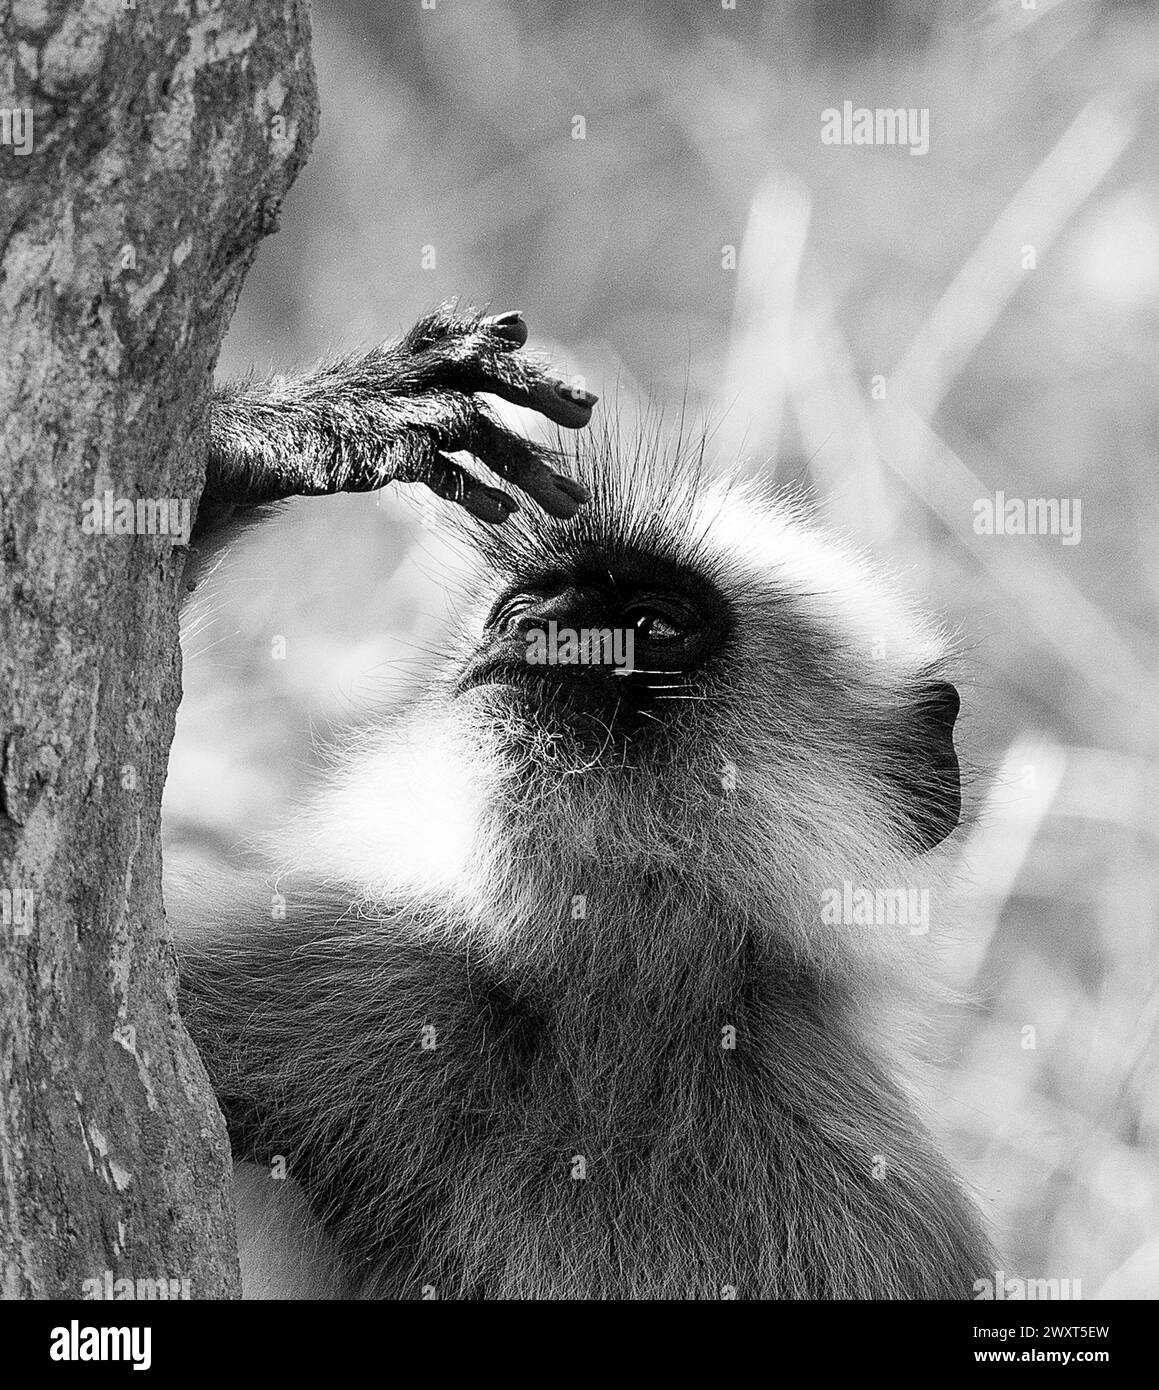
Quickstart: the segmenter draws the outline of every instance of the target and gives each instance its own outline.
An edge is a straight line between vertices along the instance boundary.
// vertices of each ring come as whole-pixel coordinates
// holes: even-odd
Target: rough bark
[[[193,1298],[237,1293],[226,1136],[203,1070],[177,1013],[174,963],[164,930],[160,891],[159,806],[180,686],[176,612],[183,552],[170,535],[93,533],[88,498],[128,499],[138,526],[137,499],[173,499],[178,531],[185,503],[194,512],[203,474],[200,437],[215,359],[244,274],[313,138],[316,112],[305,0],[19,0],[1,15],[0,106],[10,114],[0,153],[0,952],[0,1292],[9,1297],[93,1296],[92,1279],[171,1280]],[[32,109],[32,148],[21,154],[10,113]]]

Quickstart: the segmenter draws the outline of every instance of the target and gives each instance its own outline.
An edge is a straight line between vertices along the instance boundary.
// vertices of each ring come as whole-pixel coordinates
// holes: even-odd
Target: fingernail
[[[561,381],[555,383],[555,390],[557,395],[569,402],[589,407],[594,406],[600,398],[595,394]]]
[[[505,340],[519,347],[523,346],[528,337],[528,328],[519,309],[482,319],[483,324]]]
[[[562,492],[574,501],[581,504],[588,503],[591,495],[588,489],[582,484],[563,475],[553,474],[554,483],[558,491]]]

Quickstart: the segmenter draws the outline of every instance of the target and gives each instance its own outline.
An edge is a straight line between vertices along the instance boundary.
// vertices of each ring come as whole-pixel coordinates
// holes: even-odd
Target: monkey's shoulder
[[[822,1001],[826,993],[782,976],[769,1000],[753,989],[738,1017],[737,1047],[721,1048],[719,1028],[661,1017],[648,997],[602,1008],[580,980],[587,1011],[573,997],[553,1009],[528,978],[516,979],[465,949],[448,926],[402,905],[360,906],[331,889],[287,894],[286,921],[263,920],[183,952],[185,1011],[229,1122],[235,1156],[270,1170],[279,1157],[354,1275],[380,1296],[411,1296],[428,1285],[458,1296],[522,1296],[552,1288],[560,1295],[703,1296],[732,1285],[760,1296],[895,1296],[902,1285],[936,1297],[968,1286],[987,1253],[951,1176],[940,1167],[900,1101]],[[902,1273],[842,1256],[798,1276],[787,1274],[786,1251],[803,1220],[817,1243],[834,1247],[844,1229],[856,1229]],[[557,1266],[559,1250],[580,1250],[594,1230],[607,1246],[563,1279]],[[952,1249],[944,1276],[929,1272],[925,1253],[936,1238]]]

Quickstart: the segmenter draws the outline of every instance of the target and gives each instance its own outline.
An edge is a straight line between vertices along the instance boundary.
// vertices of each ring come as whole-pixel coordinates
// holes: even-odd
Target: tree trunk
[[[0,875],[0,1290],[6,1297],[101,1296],[119,1279],[167,1281],[162,1296],[222,1297],[238,1293],[226,1135],[204,1072],[177,1013],[174,957],[165,937],[160,888],[159,807],[180,687],[176,610],[187,533],[203,478],[201,436],[215,359],[244,274],[314,136],[316,111],[305,0],[75,0],[65,6],[16,0],[5,18],[0,93]]]

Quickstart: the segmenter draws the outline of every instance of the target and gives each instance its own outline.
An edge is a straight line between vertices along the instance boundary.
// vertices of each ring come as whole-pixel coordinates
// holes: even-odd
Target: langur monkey
[[[246,1295],[386,1298],[963,1299],[996,1265],[979,1217],[916,1114],[903,1059],[923,985],[922,937],[905,924],[841,911],[852,893],[890,902],[916,882],[961,814],[953,729],[958,703],[943,638],[855,553],[811,525],[802,506],[748,484],[714,481],[687,446],[587,431],[572,451],[544,451],[501,426],[476,396],[485,391],[534,408],[565,429],[587,425],[595,398],[556,383],[524,352],[524,320],[443,309],[423,319],[401,343],[291,381],[225,386],[213,402],[207,487],[194,539],[204,554],[222,530],[278,498],[418,481],[454,503],[479,567],[477,609],[410,709],[352,737],[327,785],[288,829],[281,850],[285,920],[271,920],[269,882],[209,911],[202,893],[180,938],[183,1010],[227,1119],[235,1156]],[[448,454],[470,452],[519,494],[485,485]],[[631,661],[609,659],[604,634],[624,639]],[[546,635],[579,646],[541,660]]]

